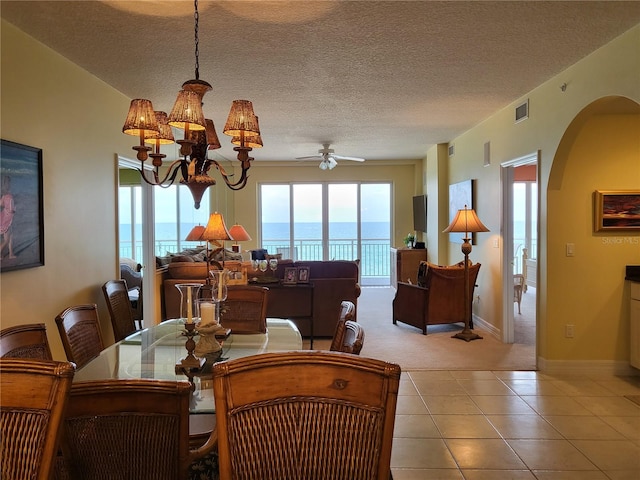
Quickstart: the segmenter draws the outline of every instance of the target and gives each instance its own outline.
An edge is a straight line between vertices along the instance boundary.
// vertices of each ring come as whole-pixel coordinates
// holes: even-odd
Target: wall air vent
[[[449,145],[448,148],[448,156],[454,156],[455,150],[454,145]]]
[[[529,101],[528,98],[525,102],[515,108],[515,123],[521,122],[529,117]]]

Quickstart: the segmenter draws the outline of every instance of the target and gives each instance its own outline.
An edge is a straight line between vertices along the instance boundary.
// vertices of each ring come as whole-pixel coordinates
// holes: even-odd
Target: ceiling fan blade
[[[343,156],[337,155],[332,155],[333,158],[337,160],[347,160],[351,161],[364,162],[365,160],[364,158],[354,157]]]
[[[311,160],[311,159],[315,160],[319,159],[323,159],[323,156],[321,155],[314,155],[312,156],[296,157],[296,160]]]

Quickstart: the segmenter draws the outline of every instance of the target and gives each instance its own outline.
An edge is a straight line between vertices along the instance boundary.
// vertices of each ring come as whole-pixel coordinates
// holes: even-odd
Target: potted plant
[[[405,244],[407,248],[413,248],[415,240],[415,236],[413,233],[409,233],[404,239],[404,244]]]

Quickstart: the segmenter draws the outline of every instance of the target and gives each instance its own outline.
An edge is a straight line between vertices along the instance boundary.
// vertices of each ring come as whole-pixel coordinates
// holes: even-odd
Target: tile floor
[[[603,377],[550,375],[532,371],[406,371],[402,375],[397,407],[391,466],[394,480],[464,479],[469,480],[505,479],[530,480],[640,480],[640,406],[627,399],[624,395],[640,395],[640,377]]]

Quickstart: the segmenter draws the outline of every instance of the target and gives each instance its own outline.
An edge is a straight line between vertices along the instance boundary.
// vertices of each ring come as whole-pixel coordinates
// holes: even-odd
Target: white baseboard
[[[483,330],[487,332],[492,336],[501,342],[502,342],[501,331],[493,325],[485,321],[480,317],[479,317],[474,314],[472,314],[474,326]]]
[[[548,360],[539,356],[537,360],[538,371],[551,374],[592,375],[640,376],[640,370],[631,366],[628,361],[598,360]],[[485,321],[480,317],[473,315],[474,326],[481,329],[498,340],[502,341],[501,331],[493,325]]]
[[[537,363],[539,371],[551,374],[561,374],[584,375],[592,376],[603,375],[632,376],[640,376],[640,370],[633,368],[627,361],[591,360],[548,360],[542,357],[538,357]]]

